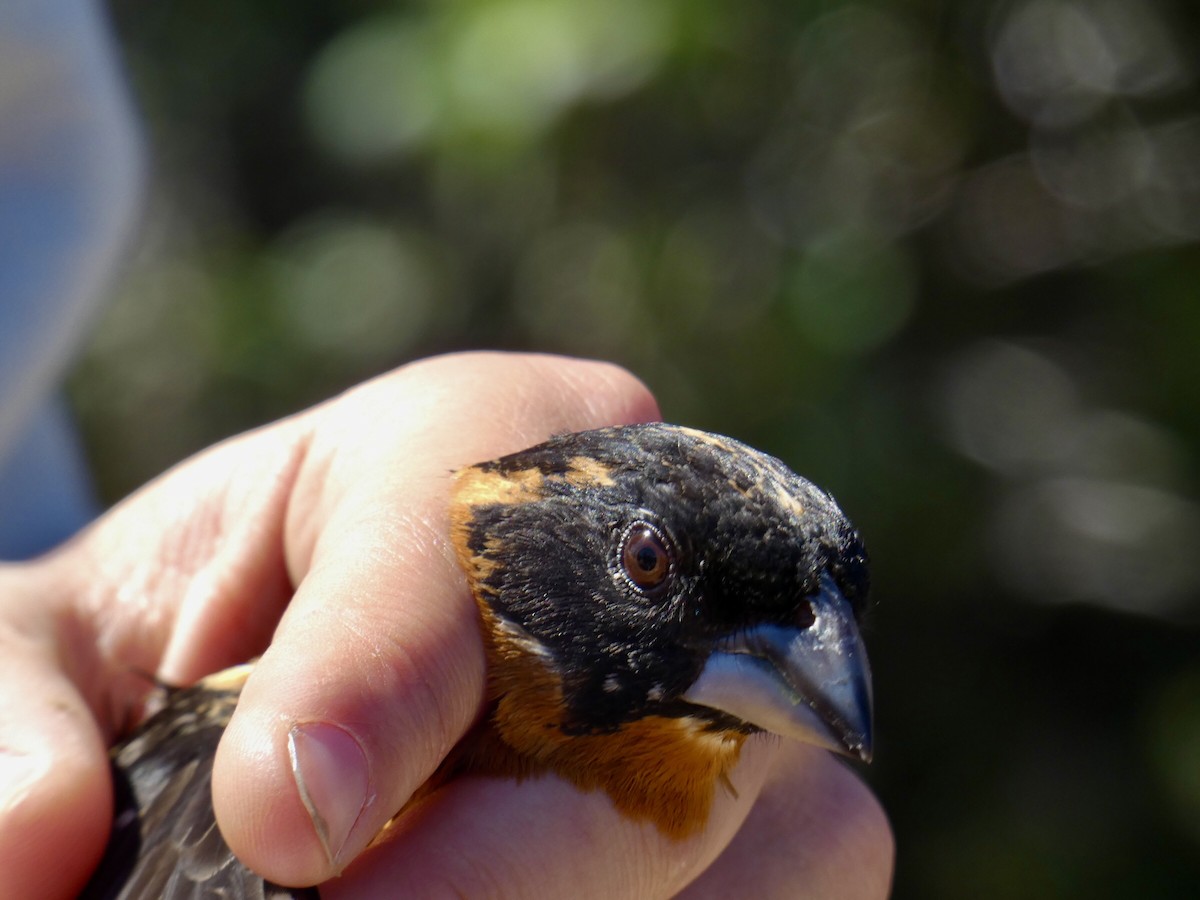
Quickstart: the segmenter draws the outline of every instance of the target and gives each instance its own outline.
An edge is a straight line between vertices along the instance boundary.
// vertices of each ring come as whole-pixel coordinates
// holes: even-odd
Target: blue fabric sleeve
[[[0,235],[0,558],[21,558],[46,549],[86,521],[94,507],[75,437],[57,396],[61,382],[110,285],[138,214],[143,168],[139,133],[103,14],[93,0],[4,0],[0,5]]]

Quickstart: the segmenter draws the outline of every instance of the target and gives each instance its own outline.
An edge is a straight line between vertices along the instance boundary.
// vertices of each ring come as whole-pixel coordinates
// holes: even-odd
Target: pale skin
[[[677,842],[617,813],[602,793],[584,794],[552,775],[520,783],[472,776],[453,783],[403,821],[392,840],[366,850],[372,838],[468,728],[481,707],[485,665],[473,603],[445,535],[450,470],[523,448],[556,433],[658,418],[657,405],[642,384],[616,366],[550,357],[476,354],[438,358],[402,368],[299,415],[222,443],[190,459],[125,500],[75,539],[37,562],[0,566],[0,883],[11,896],[70,897],[79,889],[104,847],[112,811],[106,747],[148,693],[143,672],[180,684],[262,653],[216,759],[213,800],[229,846],[255,870],[285,885],[324,882],[323,897],[622,897],[798,897],[876,900],[888,894],[893,862],[893,838],[880,804],[852,771],[825,752],[767,737],[751,739],[732,777],[738,796],[720,790],[709,826],[695,838]],[[290,728],[327,722],[348,740],[362,772],[315,787],[328,809],[324,842],[299,796],[287,753]]]

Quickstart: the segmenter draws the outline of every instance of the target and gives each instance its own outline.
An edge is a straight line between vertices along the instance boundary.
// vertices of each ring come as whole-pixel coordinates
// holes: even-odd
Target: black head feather
[[[531,449],[471,469],[460,489],[467,555],[476,574],[476,589],[502,623],[536,642],[562,680],[565,707],[562,729],[568,733],[604,732],[646,715],[720,715],[688,705],[680,698],[698,675],[715,639],[758,625],[803,626],[812,616],[808,600],[820,592],[822,575],[830,576],[859,615],[868,596],[867,554],[857,532],[829,494],[765,454],[731,439],[664,424],[648,424],[563,435]],[[660,538],[668,556],[666,577],[649,589],[641,587],[625,553],[627,540],[648,534]]]

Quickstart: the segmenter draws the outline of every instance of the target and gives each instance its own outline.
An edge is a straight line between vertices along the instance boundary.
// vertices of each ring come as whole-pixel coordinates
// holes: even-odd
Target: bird
[[[766,731],[869,763],[873,750],[872,681],[861,626],[870,595],[869,560],[862,538],[832,496],[773,457],[731,438],[677,425],[646,423],[557,435],[536,446],[451,473],[450,537],[476,603],[488,663],[485,711],[414,797],[427,797],[449,780],[467,772],[519,779],[553,772],[584,791],[604,791],[619,812],[680,841],[704,829],[717,790],[735,791],[729,775],[748,736]],[[110,752],[116,799],[112,834],[104,856],[82,896],[91,900],[200,897],[271,898],[318,897],[317,888],[285,888],[265,881],[236,860],[217,829],[211,798],[212,757],[254,665],[245,664],[203,679],[191,687],[167,688],[163,707]]]

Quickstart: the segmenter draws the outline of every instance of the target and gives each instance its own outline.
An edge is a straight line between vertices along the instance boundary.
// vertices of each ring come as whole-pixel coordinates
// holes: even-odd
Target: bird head
[[[764,730],[868,760],[872,752],[870,671],[857,623],[868,597],[868,564],[861,538],[831,496],[769,456],[731,439],[677,426],[646,424],[564,435],[524,451],[463,470],[457,477],[453,514],[457,548],[485,621],[495,696],[551,685],[555,708],[539,726],[565,737],[611,734],[645,719],[687,721],[692,731],[743,735]],[[522,672],[506,678],[505,668]]]

